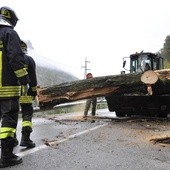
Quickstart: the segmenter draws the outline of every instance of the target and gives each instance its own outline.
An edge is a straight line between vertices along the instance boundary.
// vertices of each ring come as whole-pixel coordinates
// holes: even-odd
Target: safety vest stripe
[[[19,86],[3,86],[5,87],[0,87],[0,97],[11,97],[20,96],[21,94],[21,87]]]
[[[21,88],[22,94],[26,94],[27,95],[26,92],[27,94],[27,91],[24,85],[22,85]]]
[[[19,101],[21,104],[24,103],[32,103],[33,97],[31,96],[21,96],[19,100]]]
[[[4,92],[5,93],[0,93],[0,98],[7,97],[19,97],[20,95],[19,91],[18,93],[10,93],[12,92],[8,93]]]
[[[6,91],[4,90],[9,91],[21,90],[21,86],[4,86],[0,88],[1,91]]]
[[[0,51],[0,87],[2,87],[2,51]]]
[[[23,121],[22,123],[22,127],[31,127],[32,129],[32,122],[28,121]]]
[[[27,68],[22,68],[22,69],[15,71],[16,76],[19,78],[24,76],[28,74],[28,73],[26,69]]]
[[[2,70],[2,64],[3,66],[2,59],[2,51],[0,51],[0,98],[7,97],[7,98],[12,97],[19,97],[21,94],[21,87],[19,86],[3,86],[2,77],[2,73],[3,75]]]
[[[14,138],[12,137],[14,137],[14,133],[16,133],[16,129],[9,127],[1,127],[0,138],[0,139],[4,139],[10,137]]]

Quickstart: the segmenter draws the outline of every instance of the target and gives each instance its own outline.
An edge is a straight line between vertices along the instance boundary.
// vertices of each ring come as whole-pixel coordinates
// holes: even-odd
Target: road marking
[[[108,125],[108,123],[101,125],[93,127],[93,128],[88,129],[81,132],[79,132],[75,134],[71,135],[66,138],[53,142],[48,143],[50,144],[50,147],[51,146],[56,145],[60,143],[62,143],[70,139],[72,139],[79,136],[95,130]],[[23,157],[30,154],[34,153],[38,151],[46,148],[49,147],[49,146],[43,144],[44,145],[41,145],[37,147],[21,152],[20,151],[17,155],[21,157]]]

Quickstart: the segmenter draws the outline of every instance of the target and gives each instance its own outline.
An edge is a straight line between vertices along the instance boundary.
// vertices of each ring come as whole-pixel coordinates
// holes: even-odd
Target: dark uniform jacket
[[[33,58],[25,54],[24,53],[25,64],[26,62],[25,68],[26,66],[29,77],[30,80],[28,92],[26,96],[21,96],[20,99],[20,104],[23,104],[32,103],[33,96],[34,98],[37,94],[37,88],[36,90],[37,84],[36,68],[35,60],[34,62]]]
[[[20,85],[24,85],[28,83],[29,81],[28,73],[25,67],[25,63],[24,58],[20,44],[20,39],[17,34],[13,28],[6,26],[4,26],[0,25],[0,99],[9,98],[14,98],[19,97],[21,92]]]

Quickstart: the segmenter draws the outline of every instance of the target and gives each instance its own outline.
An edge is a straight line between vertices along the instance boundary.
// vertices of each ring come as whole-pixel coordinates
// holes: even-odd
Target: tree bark
[[[120,95],[122,94],[126,94],[137,93],[141,95],[145,95],[147,94],[147,90],[146,86],[141,80],[142,73],[132,73],[134,74],[115,75],[96,77],[90,79],[86,79],[64,83],[50,87],[44,88],[39,91],[39,99],[40,107],[43,108],[48,107],[52,107],[58,104],[85,99],[96,97],[101,97],[106,96],[112,94]],[[153,91],[153,95],[158,94],[169,94],[170,92],[170,68],[169,70],[165,70],[155,71],[158,77],[158,81],[153,85],[152,86]]]

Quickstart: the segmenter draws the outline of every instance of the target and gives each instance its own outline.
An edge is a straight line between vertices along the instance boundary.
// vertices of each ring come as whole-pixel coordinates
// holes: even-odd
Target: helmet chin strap
[[[3,18],[0,17],[0,25],[10,26],[13,27],[13,25],[12,25]]]

